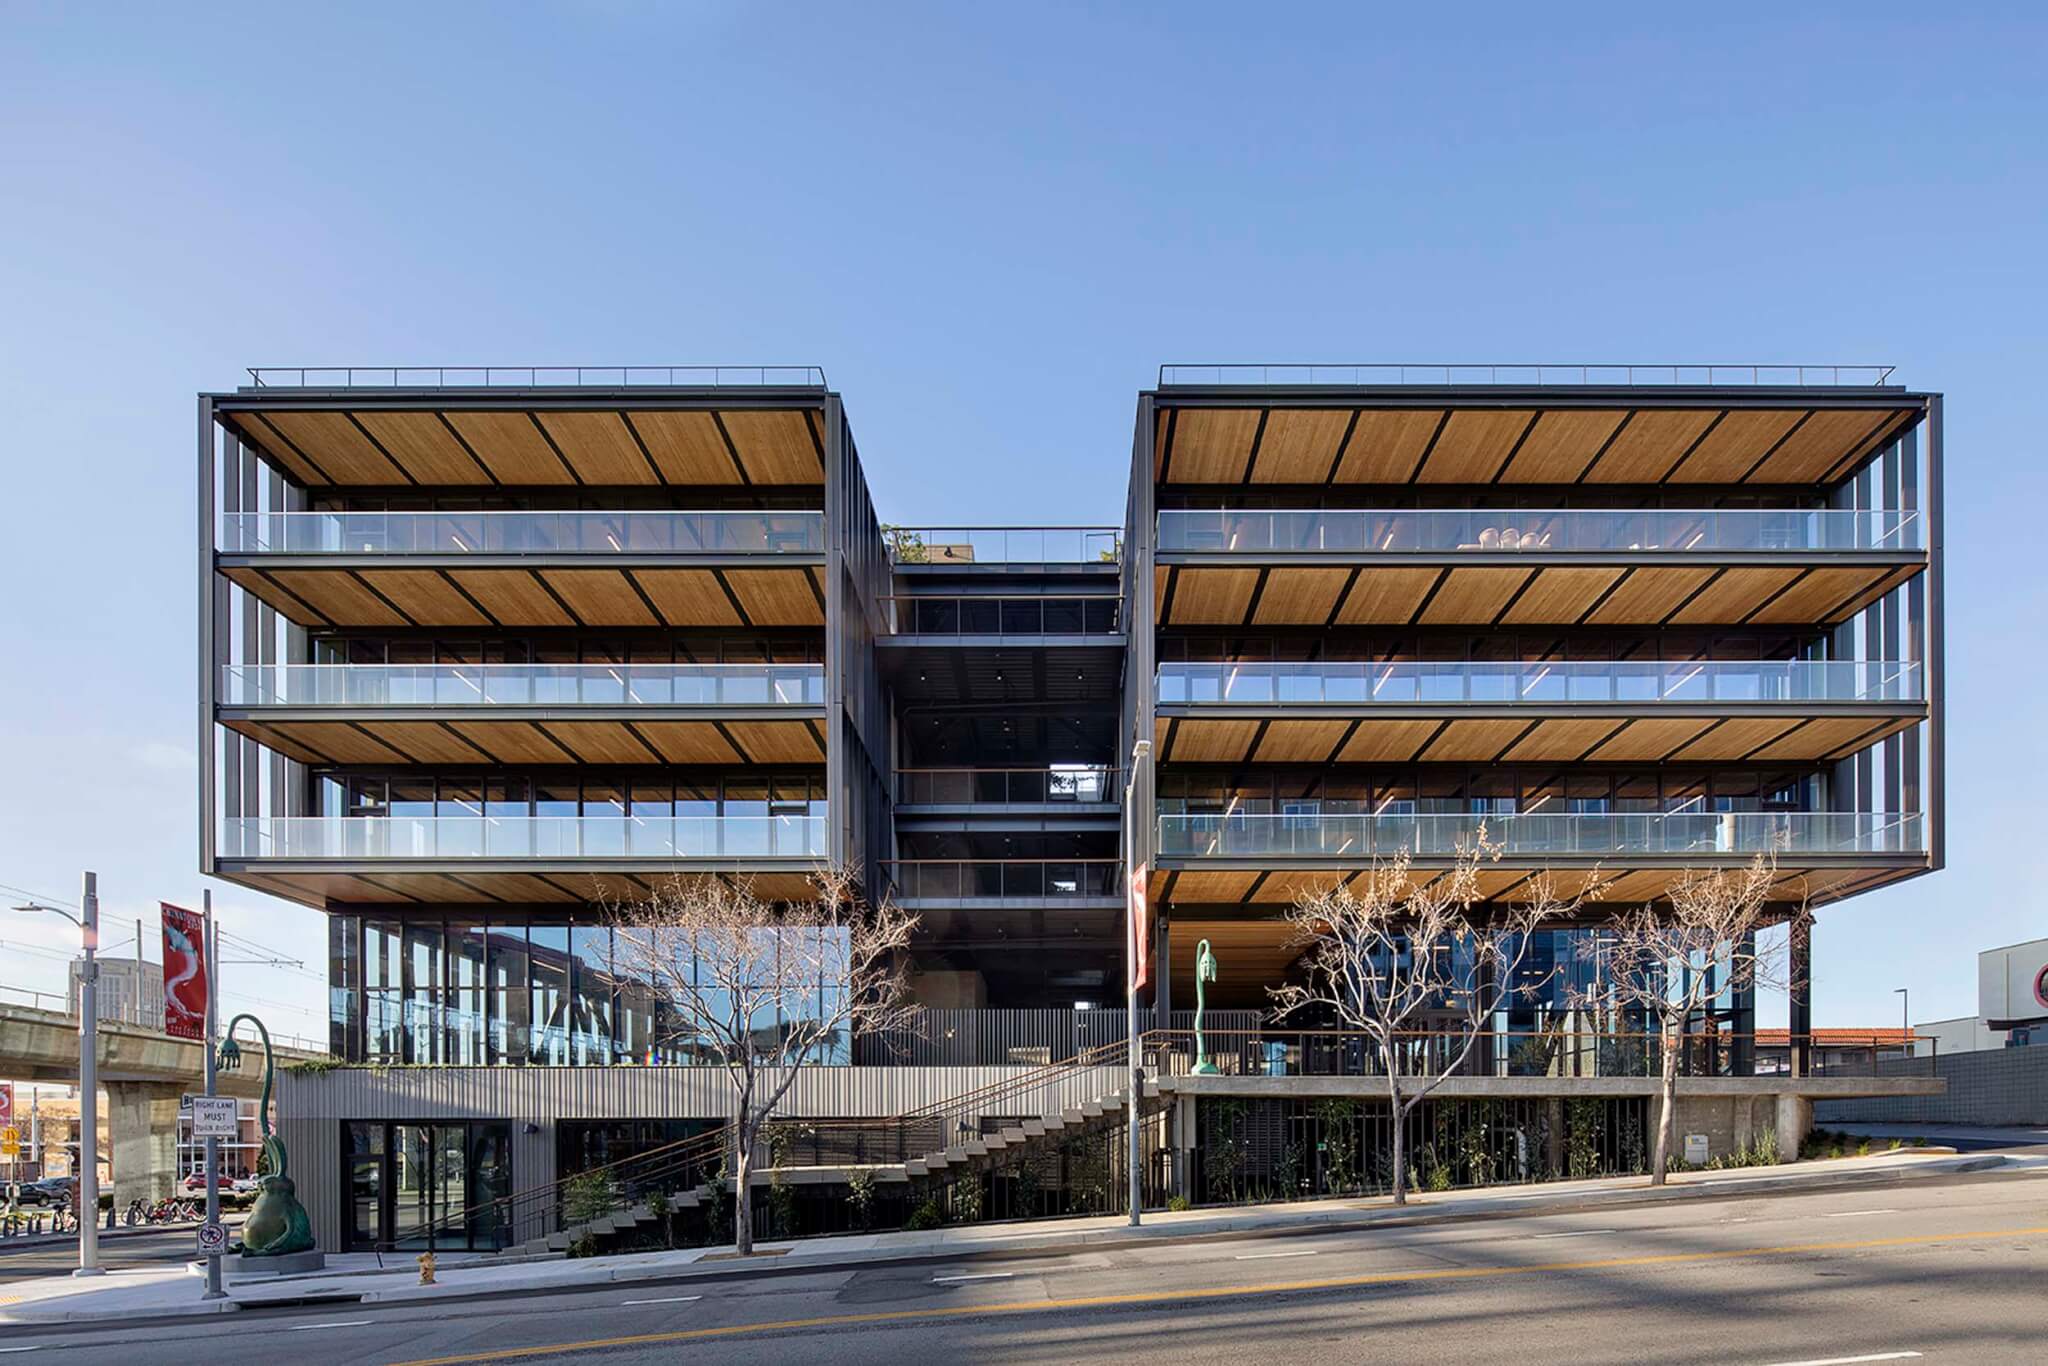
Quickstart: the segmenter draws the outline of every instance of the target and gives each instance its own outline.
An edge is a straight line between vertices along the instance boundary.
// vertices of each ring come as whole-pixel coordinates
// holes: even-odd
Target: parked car
[[[21,1204],[43,1206],[72,1204],[74,1196],[74,1185],[73,1178],[66,1176],[44,1178],[21,1186],[18,1199]]]

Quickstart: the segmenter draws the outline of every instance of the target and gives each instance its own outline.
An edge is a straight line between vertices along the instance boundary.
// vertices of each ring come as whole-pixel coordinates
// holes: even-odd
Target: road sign
[[[202,1256],[218,1255],[224,1252],[227,1246],[227,1230],[220,1222],[209,1222],[201,1225],[197,1233],[197,1251]]]
[[[14,1158],[19,1155],[21,1137],[19,1129],[11,1125],[0,1129],[0,1156]]]
[[[192,1137],[196,1140],[216,1139],[231,1140],[237,1138],[239,1131],[237,1101],[232,1097],[216,1097],[194,1096],[190,1099]]]
[[[1684,1158],[1687,1164],[1693,1166],[1704,1166],[1709,1159],[1709,1137],[1703,1134],[1686,1134],[1684,1138]]]

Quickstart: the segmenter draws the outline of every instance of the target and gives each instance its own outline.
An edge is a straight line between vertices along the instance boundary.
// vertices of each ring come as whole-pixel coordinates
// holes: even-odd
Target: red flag
[[[170,1036],[195,1040],[204,1038],[208,995],[204,916],[195,912],[162,902],[162,956],[164,976],[164,1030]]]
[[[1131,939],[1129,961],[1134,990],[1142,990],[1149,985],[1151,962],[1147,898],[1147,865],[1140,863],[1130,875],[1127,918]]]

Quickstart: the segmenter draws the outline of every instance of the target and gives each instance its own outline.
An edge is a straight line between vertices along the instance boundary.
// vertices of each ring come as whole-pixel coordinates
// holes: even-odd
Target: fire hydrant
[[[435,1259],[432,1250],[420,1255],[417,1259],[420,1274],[419,1285],[431,1285],[436,1283],[435,1276]]]

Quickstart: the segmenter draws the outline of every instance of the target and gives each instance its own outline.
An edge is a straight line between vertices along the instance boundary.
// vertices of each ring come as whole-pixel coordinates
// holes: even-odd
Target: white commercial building
[[[1936,1040],[1938,1056],[1961,1052],[2048,1043],[2048,938],[1981,951],[1978,963],[1979,1013],[1975,1016],[1915,1024],[1916,1036]]]

